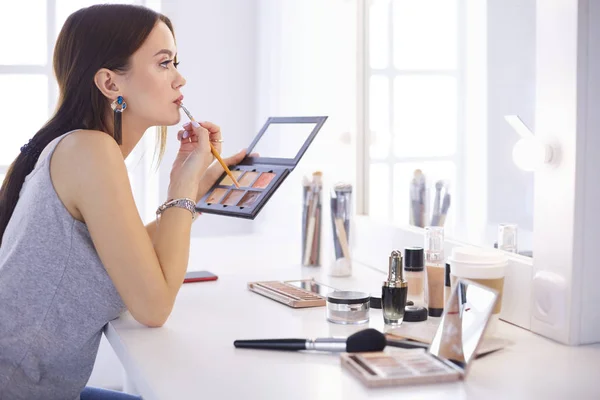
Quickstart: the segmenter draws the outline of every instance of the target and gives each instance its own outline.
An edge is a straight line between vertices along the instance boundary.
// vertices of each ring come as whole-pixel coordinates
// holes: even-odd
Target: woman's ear
[[[106,68],[102,68],[95,73],[94,80],[95,84],[98,88],[102,94],[110,100],[114,100],[120,95],[122,95],[116,82],[116,73]]]

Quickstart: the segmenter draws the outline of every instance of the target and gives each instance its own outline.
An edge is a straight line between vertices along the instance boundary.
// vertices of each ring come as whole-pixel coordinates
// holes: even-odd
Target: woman
[[[69,399],[132,398],[127,395],[84,387],[90,376],[104,325],[127,309],[137,321],[149,327],[158,327],[164,324],[170,313],[187,268],[194,205],[223,172],[210,153],[209,140],[220,151],[222,141],[219,126],[208,122],[187,124],[178,133],[180,148],[170,174],[167,202],[157,211],[159,220],[144,227],[135,205],[124,161],[149,127],[177,124],[180,120],[181,90],[186,81],[177,70],[175,38],[169,19],[146,8],[126,5],[98,5],[77,11],[66,20],[55,45],[53,66],[60,89],[60,100],[55,114],[22,149],[10,169],[0,190],[0,399]],[[238,163],[245,156],[243,151],[225,161],[230,165]],[[160,154],[164,151],[165,132],[162,128]]]

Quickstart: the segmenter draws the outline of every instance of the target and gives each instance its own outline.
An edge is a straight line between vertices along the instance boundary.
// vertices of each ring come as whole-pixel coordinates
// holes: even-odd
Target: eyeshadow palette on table
[[[259,154],[255,157],[246,156],[238,165],[230,167],[231,172],[239,184],[239,189],[235,186],[233,180],[224,173],[196,205],[196,210],[203,213],[214,214],[247,219],[254,219],[285,179],[294,169],[327,119],[326,115],[314,117],[269,117],[248,148],[247,154]]]
[[[326,299],[328,294],[336,290],[335,288],[328,286],[316,281],[312,278],[306,279],[282,281],[270,281],[248,282],[248,288],[249,290],[293,308],[321,307],[326,305]]]

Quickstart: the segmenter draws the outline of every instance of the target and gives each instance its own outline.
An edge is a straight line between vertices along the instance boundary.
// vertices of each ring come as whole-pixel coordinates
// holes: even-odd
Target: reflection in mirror
[[[446,309],[441,319],[438,329],[430,347],[428,351],[440,358],[448,359],[461,368],[465,368],[475,356],[477,347],[482,338],[498,296],[496,292],[488,288],[466,280],[458,280],[446,305]]]
[[[259,140],[251,151],[253,153],[258,153],[260,157],[294,159],[302,148],[305,142],[315,128],[316,123],[298,123],[284,122],[286,123],[271,122]]]
[[[487,1],[483,0],[374,0],[366,6],[368,58],[364,60],[366,93],[365,104],[366,135],[369,145],[365,167],[368,190],[366,213],[370,216],[403,225],[423,226],[444,225],[447,238],[475,245],[502,248],[509,251],[531,256],[533,223],[533,174],[519,169],[513,161],[512,152],[520,137],[504,119],[504,115],[518,115],[535,133],[535,62],[536,0]]]

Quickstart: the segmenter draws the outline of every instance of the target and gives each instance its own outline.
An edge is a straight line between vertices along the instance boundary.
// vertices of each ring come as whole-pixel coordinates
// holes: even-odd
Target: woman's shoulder
[[[122,181],[126,181],[127,173],[123,157],[120,148],[112,137],[104,132],[92,130],[79,130],[70,133],[61,139],[56,146],[51,161],[50,169],[51,179],[58,196],[73,218],[83,221],[83,217],[79,209],[83,201],[88,198],[87,193],[96,196],[102,196],[102,191],[98,192],[97,187],[103,183],[118,185]]]
[[[107,158],[117,157],[124,161],[119,147],[115,140],[108,134],[104,132],[96,130],[91,130],[82,129],[73,132],[64,137],[56,146],[56,154],[60,159],[62,154],[69,160],[79,163],[86,160],[91,162],[101,160]]]
[[[57,164],[73,172],[89,172],[89,169],[114,165],[124,164],[124,160],[120,148],[114,139],[108,134],[102,131],[82,129],[71,133],[65,137],[57,144],[53,158],[53,164]]]
[[[63,142],[71,146],[97,146],[119,148],[116,142],[110,135],[105,132],[97,130],[81,129],[72,132],[65,137],[61,142]]]

